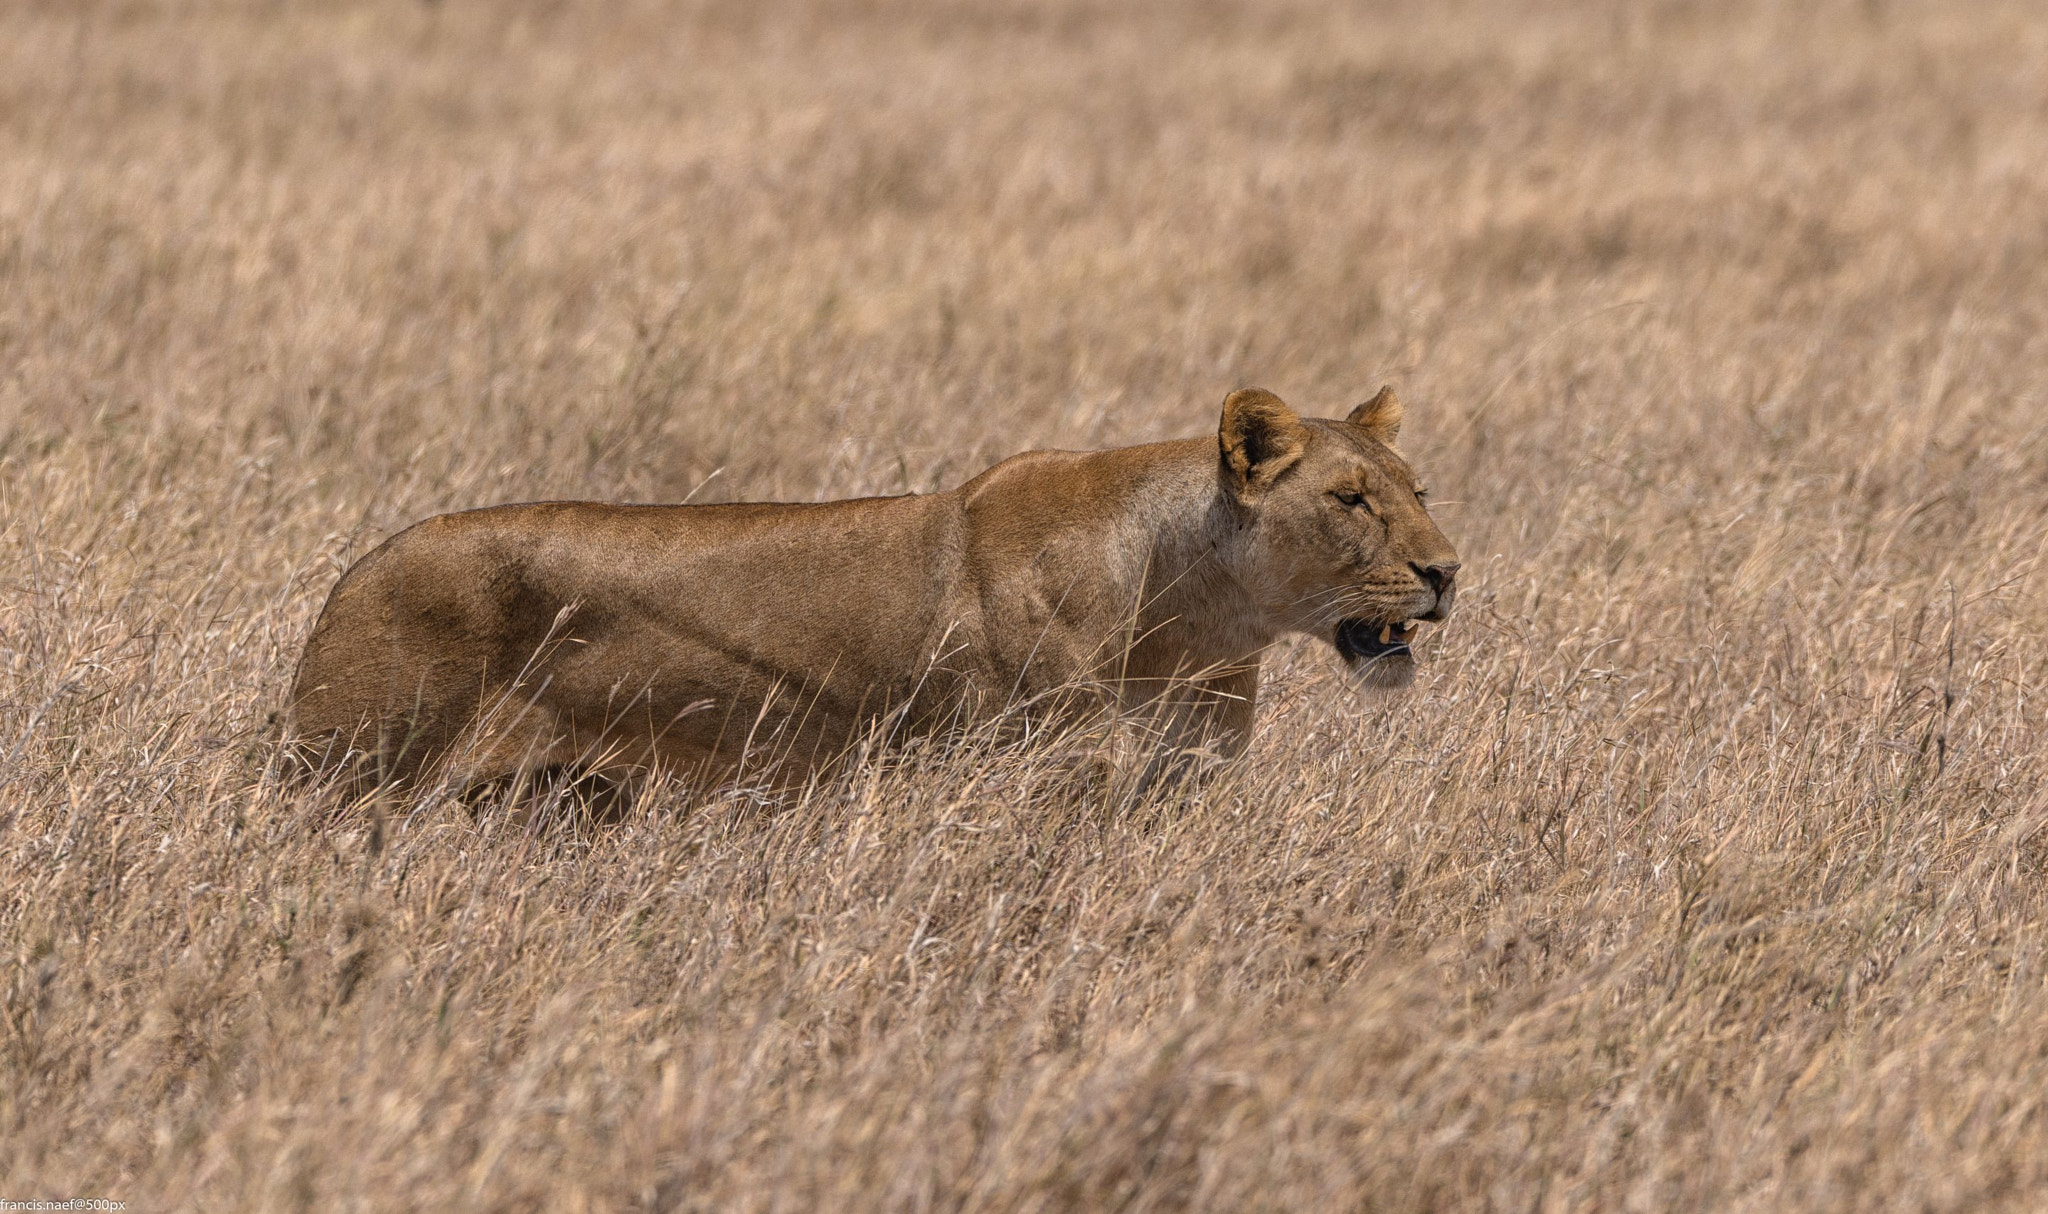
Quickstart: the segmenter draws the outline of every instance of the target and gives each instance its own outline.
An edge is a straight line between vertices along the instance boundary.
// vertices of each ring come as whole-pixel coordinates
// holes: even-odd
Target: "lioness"
[[[288,713],[297,751],[320,767],[345,762],[375,780],[407,782],[444,766],[460,780],[483,781],[548,767],[728,775],[745,756],[770,752],[798,772],[829,758],[882,718],[896,731],[930,731],[1010,707],[1095,702],[1152,719],[1167,752],[1236,756],[1249,742],[1262,652],[1283,631],[1326,636],[1365,687],[1396,688],[1412,680],[1415,620],[1442,621],[1451,607],[1459,558],[1428,515],[1416,476],[1393,448],[1403,411],[1386,387],[1342,421],[1301,418],[1270,391],[1241,389],[1224,400],[1218,436],[1091,452],[1037,451],[1009,458],[951,491],[811,504],[625,505],[561,502],[507,505],[432,517],[390,538],[348,569],[331,592],[300,661]]]

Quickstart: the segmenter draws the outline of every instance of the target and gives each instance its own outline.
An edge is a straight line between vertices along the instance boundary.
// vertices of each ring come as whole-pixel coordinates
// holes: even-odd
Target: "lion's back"
[[[572,727],[580,720],[610,724],[623,689],[655,702],[659,714],[673,716],[706,699],[756,699],[774,684],[837,683],[883,689],[914,684],[936,620],[956,604],[958,510],[936,496],[808,505],[623,506],[594,503],[532,503],[435,516],[393,536],[346,571],[317,619],[295,679],[288,728],[301,751],[319,756],[388,748],[400,736],[420,762],[429,761],[517,681],[545,720]],[[688,742],[690,728],[670,728],[670,742]]]

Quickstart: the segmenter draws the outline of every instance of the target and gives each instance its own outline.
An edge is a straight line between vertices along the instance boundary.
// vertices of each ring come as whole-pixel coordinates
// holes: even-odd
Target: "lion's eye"
[[[1425,486],[1417,486],[1414,490],[1414,494],[1418,501],[1426,501],[1429,495],[1429,489]]]
[[[1363,495],[1355,491],[1343,490],[1333,491],[1333,496],[1343,505],[1350,508],[1362,507],[1366,503]]]

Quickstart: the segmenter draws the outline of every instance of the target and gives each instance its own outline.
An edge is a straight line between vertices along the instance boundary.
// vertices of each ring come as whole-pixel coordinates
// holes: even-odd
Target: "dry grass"
[[[17,1],[0,21],[0,1198],[105,1196],[139,1209],[1976,1209],[2048,1202],[2048,594],[2048,27],[2022,3],[1694,4],[916,3]],[[938,486],[1029,446],[1101,446],[1207,431],[1228,388],[1255,382],[1328,413],[1387,379],[1413,401],[1412,444],[1468,563],[1468,590],[1406,701],[1361,706],[1314,643],[1281,660],[1246,771],[1191,798],[1112,811],[1073,793],[1044,751],[912,754],[788,802],[658,795],[620,826],[529,830],[432,801],[330,826],[331,803],[280,790],[266,729],[314,610],[346,557],[427,512],[526,497],[815,498]]]

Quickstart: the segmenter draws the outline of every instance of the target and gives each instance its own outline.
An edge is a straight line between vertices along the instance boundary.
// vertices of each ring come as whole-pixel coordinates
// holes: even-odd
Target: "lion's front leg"
[[[1140,796],[1160,784],[1202,779],[1241,757],[1250,746],[1260,669],[1255,661],[1212,676],[1174,681],[1140,707],[1139,715],[1147,736],[1149,752],[1138,788]]]

